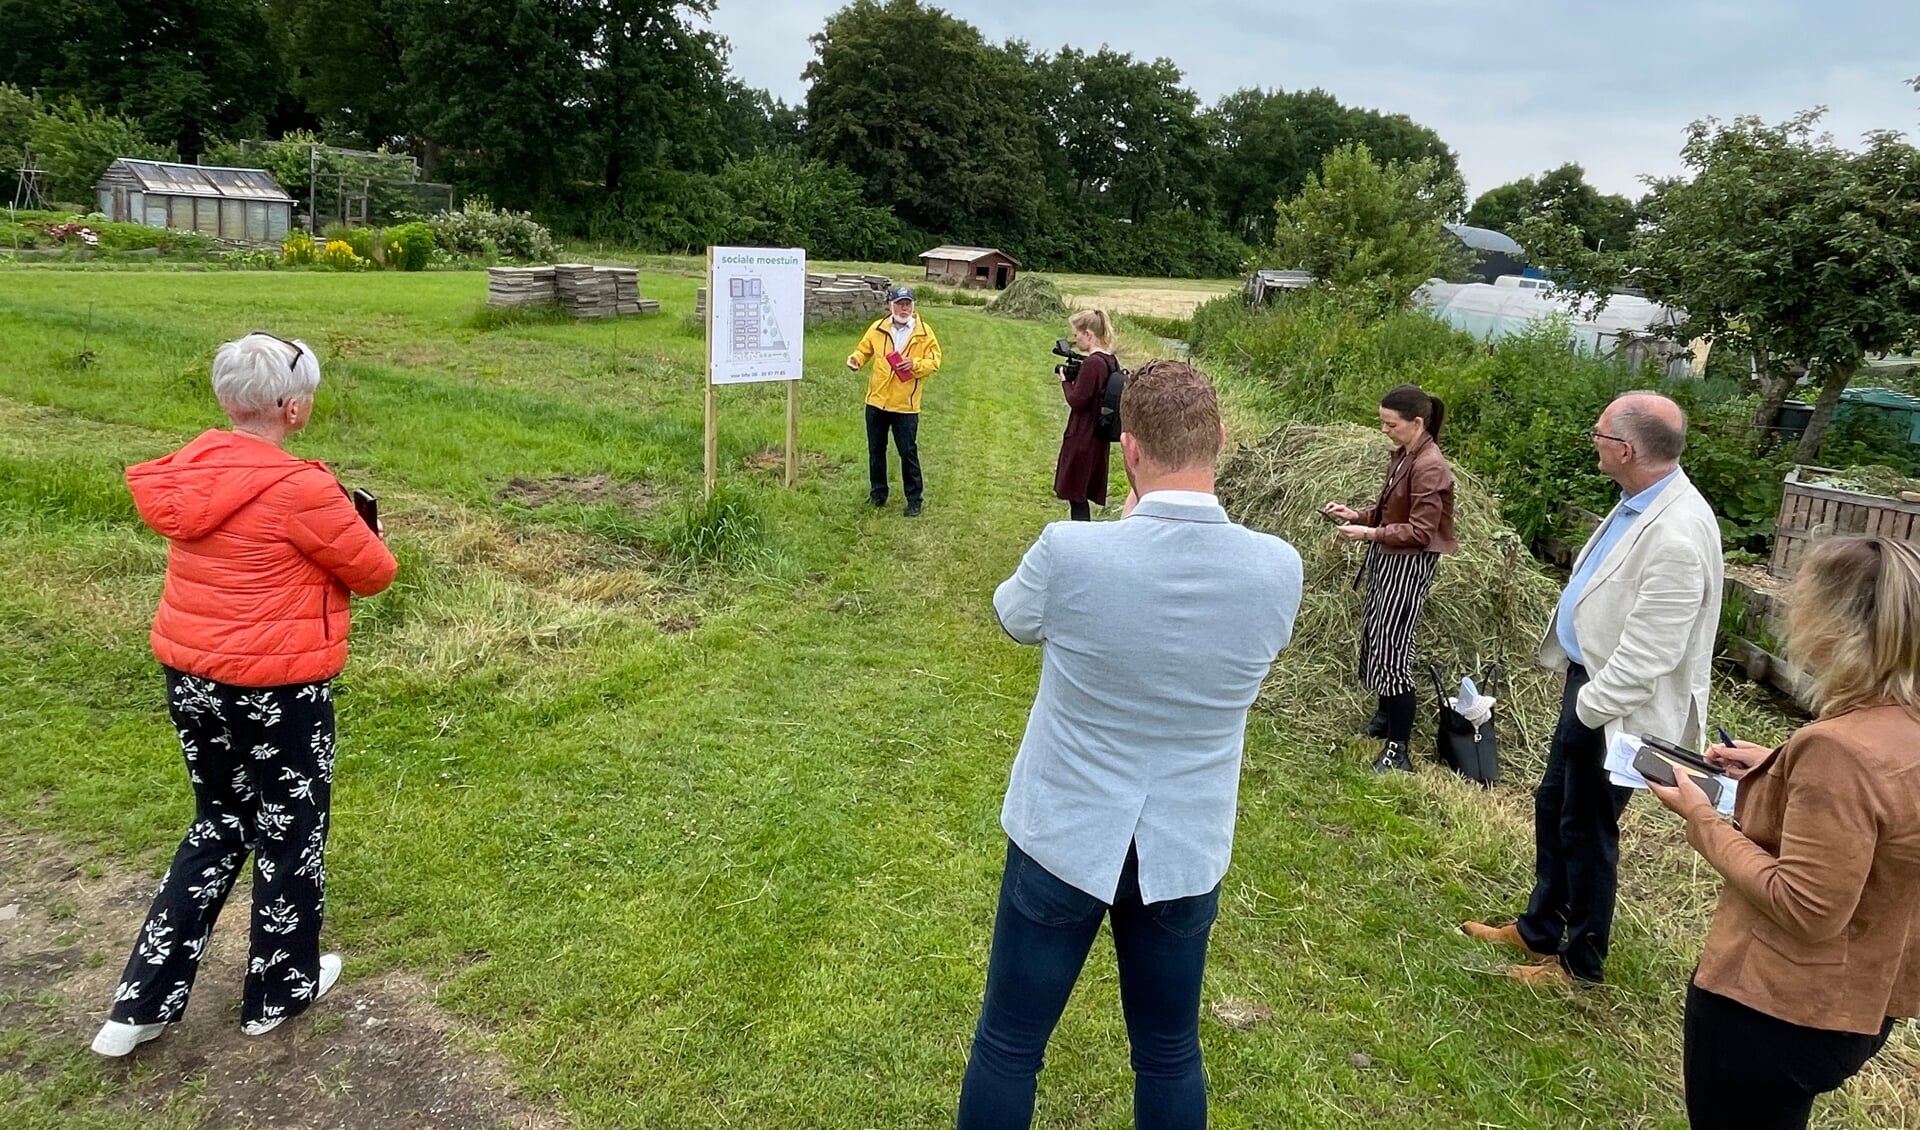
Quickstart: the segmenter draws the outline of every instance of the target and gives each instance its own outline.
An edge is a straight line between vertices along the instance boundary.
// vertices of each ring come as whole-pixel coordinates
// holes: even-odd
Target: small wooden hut
[[[113,161],[96,184],[98,210],[113,220],[199,233],[235,242],[278,243],[288,234],[294,202],[269,173],[262,169],[213,167],[123,158]]]
[[[942,245],[918,256],[926,263],[926,281],[959,287],[1005,289],[1014,279],[1021,264],[1013,257],[998,249],[956,245]]]

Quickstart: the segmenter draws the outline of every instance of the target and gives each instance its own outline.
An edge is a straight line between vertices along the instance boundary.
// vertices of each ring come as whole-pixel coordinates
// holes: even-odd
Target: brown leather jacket
[[[1377,527],[1374,542],[1382,553],[1409,554],[1427,551],[1443,554],[1457,553],[1454,513],[1454,477],[1450,466],[1433,439],[1424,434],[1409,447],[1396,450],[1390,462],[1385,483],[1377,503],[1358,511],[1358,524]]]
[[[1704,810],[1688,820],[1687,839],[1726,879],[1695,976],[1698,986],[1790,1023],[1827,1030],[1876,1034],[1887,1018],[1920,1016],[1920,718],[1899,707],[1881,705],[1818,721],[1799,730],[1773,757],[1741,780],[1735,810],[1741,829]]]

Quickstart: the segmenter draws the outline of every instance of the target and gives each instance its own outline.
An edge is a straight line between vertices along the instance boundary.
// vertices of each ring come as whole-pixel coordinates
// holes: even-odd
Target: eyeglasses
[[[1620,443],[1627,446],[1632,446],[1632,441],[1625,438],[1600,432],[1596,429],[1589,429],[1589,435],[1591,439],[1604,439]]]
[[[294,352],[289,364],[289,373],[297,373],[299,360],[307,350],[300,343],[281,338],[271,333],[261,330],[250,331],[249,336],[264,336],[276,341],[288,347]],[[277,398],[276,407],[284,407],[284,398]]]

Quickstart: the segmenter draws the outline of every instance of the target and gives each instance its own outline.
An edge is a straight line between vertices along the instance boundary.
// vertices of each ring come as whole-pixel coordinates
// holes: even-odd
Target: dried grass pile
[[[1306,590],[1291,646],[1282,654],[1258,704],[1296,738],[1332,744],[1351,737],[1376,705],[1357,682],[1360,592],[1352,587],[1366,546],[1339,539],[1320,509],[1328,500],[1364,507],[1377,496],[1392,449],[1383,435],[1358,426],[1290,424],[1227,455],[1219,474],[1218,493],[1236,522],[1285,538],[1302,554]],[[1433,752],[1432,690],[1426,666],[1436,663],[1453,684],[1497,661],[1506,673],[1498,725],[1503,766],[1509,779],[1532,779],[1558,716],[1560,678],[1536,666],[1537,644],[1558,599],[1559,589],[1500,518],[1495,499],[1476,478],[1456,467],[1456,520],[1460,552],[1441,560],[1417,639],[1414,660],[1421,704],[1413,742],[1416,754]]]
[[[986,307],[988,313],[1000,316],[1033,321],[1042,321],[1064,319],[1068,311],[1060,291],[1054,283],[1040,276],[1024,275],[1016,278]]]

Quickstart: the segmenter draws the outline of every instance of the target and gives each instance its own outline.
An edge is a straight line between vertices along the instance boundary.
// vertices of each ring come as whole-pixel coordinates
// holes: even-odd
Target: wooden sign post
[[[709,247],[707,263],[705,429],[705,492],[710,497],[717,483],[718,459],[717,385],[779,381],[787,381],[785,484],[791,489],[798,481],[798,386],[803,369],[806,253],[803,249]]]

